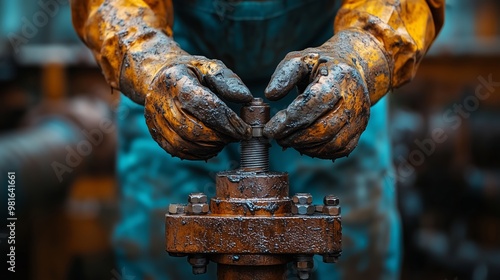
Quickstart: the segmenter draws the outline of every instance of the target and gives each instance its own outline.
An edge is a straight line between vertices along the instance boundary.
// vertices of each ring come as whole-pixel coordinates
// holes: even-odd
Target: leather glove
[[[370,112],[370,85],[366,78],[370,71],[377,71],[382,75],[388,75],[387,70],[377,66],[379,60],[385,60],[383,53],[377,48],[374,41],[369,35],[357,30],[347,30],[339,33],[320,47],[306,49],[302,51],[289,53],[278,66],[265,91],[266,97],[271,100],[277,100],[285,96],[296,85],[300,94],[286,109],[279,112],[267,123],[264,129],[264,136],[276,139],[279,144],[284,147],[292,147],[304,154],[314,157],[333,159],[348,155],[357,145],[360,135],[366,128]],[[374,49],[361,51],[358,48],[361,44]]]
[[[421,60],[443,25],[445,0],[418,0],[382,1],[351,0],[344,1],[335,19],[334,30],[336,35],[320,47],[290,53],[278,66],[265,92],[268,99],[277,100],[284,96],[296,85],[300,94],[290,106],[273,117],[263,131],[267,137],[275,138],[281,146],[296,148],[299,152],[315,157],[333,159],[347,155],[356,147],[361,133],[365,130],[369,116],[369,108],[379,100],[390,90],[411,81],[415,74]]]
[[[193,56],[181,51],[170,59],[168,64],[160,70],[152,82],[151,89],[145,99],[145,113],[146,121],[152,136],[158,144],[172,155],[185,159],[198,160],[208,159],[218,154],[228,143],[251,137],[251,127],[247,124],[220,99],[241,103],[252,101],[250,92],[240,79],[219,60],[211,60],[201,56]]]
[[[238,117],[222,100],[237,102],[247,102],[253,100],[250,92],[238,77],[221,62],[203,57],[190,55],[181,49],[173,39],[173,7],[171,1],[124,0],[120,1],[94,0],[82,0],[71,2],[74,27],[79,36],[92,51],[106,79],[112,88],[119,90],[137,103],[145,106],[145,115],[148,127],[155,141],[169,153],[182,159],[205,160],[215,156],[227,143],[251,137],[251,128]]]

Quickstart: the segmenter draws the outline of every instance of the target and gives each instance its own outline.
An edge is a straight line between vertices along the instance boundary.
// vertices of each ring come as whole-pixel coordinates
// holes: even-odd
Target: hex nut
[[[201,255],[192,255],[188,256],[188,261],[192,266],[192,270],[193,274],[197,275],[206,273],[207,270],[208,260],[207,258]]]
[[[310,272],[308,271],[300,271],[298,274],[299,280],[306,280],[310,279]]]
[[[309,261],[298,261],[297,260],[296,265],[297,270],[307,270],[312,269],[314,265],[313,262]]]
[[[190,193],[188,197],[188,202],[191,203],[207,203],[208,199],[206,195],[203,193]]]
[[[208,264],[208,260],[202,255],[191,255],[189,256],[188,257],[188,262],[193,266],[201,266],[206,265]]]
[[[291,208],[292,214],[301,215],[313,215],[316,209],[314,205],[300,204],[292,204],[292,210]]]
[[[263,137],[263,127],[252,127],[252,137]]]
[[[324,206],[323,209],[323,213],[330,216],[337,216],[341,214],[341,207],[339,206]]]
[[[169,207],[169,214],[175,215],[178,214],[184,214],[185,212],[185,208],[186,206],[182,204],[170,204]]]
[[[207,268],[206,266],[196,267],[193,266],[192,269],[192,273],[195,275],[205,274],[207,272]]]
[[[297,193],[292,197],[292,201],[296,204],[311,204],[313,200],[312,195],[309,193]]]
[[[209,205],[206,203],[192,203],[187,205],[185,211],[190,214],[207,214],[209,211]]]
[[[339,204],[339,198],[333,195],[327,195],[326,197],[325,195],[323,202],[324,200],[324,205],[333,206],[338,206]]]

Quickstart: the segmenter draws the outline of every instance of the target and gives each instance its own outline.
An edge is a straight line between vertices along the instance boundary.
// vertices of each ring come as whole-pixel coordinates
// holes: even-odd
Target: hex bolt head
[[[333,206],[338,206],[339,204],[339,198],[333,195],[327,195],[326,197],[325,195],[323,202],[324,200],[324,205]]]
[[[182,204],[170,204],[169,207],[169,214],[176,215],[180,214],[184,214],[185,212],[185,208],[186,206]]]
[[[309,193],[297,193],[292,197],[292,201],[296,204],[311,204],[313,200],[312,195]]]
[[[296,264],[296,268],[299,270],[305,270],[312,269],[313,267],[313,262],[309,261],[297,261]]]
[[[185,211],[190,214],[207,214],[209,211],[209,205],[206,203],[192,203],[187,205]]]
[[[292,214],[299,215],[313,215],[316,209],[314,205],[292,204]]]
[[[191,203],[207,203],[208,200],[206,195],[203,193],[190,193],[188,197],[188,202]]]
[[[306,280],[310,279],[310,272],[302,271],[301,270],[298,274],[299,279],[302,280]]]
[[[192,268],[192,272],[194,275],[205,274],[207,270],[207,267],[206,266],[198,267],[193,266]]]
[[[337,216],[341,214],[341,207],[339,206],[324,206],[323,209],[323,213],[330,216]]]
[[[306,280],[310,278],[310,274],[314,266],[314,261],[312,256],[306,255],[300,255],[296,256],[294,264],[297,271],[297,275],[299,279],[303,279]]]

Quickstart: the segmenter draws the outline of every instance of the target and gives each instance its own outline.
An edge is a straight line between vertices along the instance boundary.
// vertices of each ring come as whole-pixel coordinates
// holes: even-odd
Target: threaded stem
[[[248,140],[244,140],[240,142],[241,154],[241,168],[251,171],[262,172],[269,172],[269,145],[267,139],[260,137],[255,137]]]

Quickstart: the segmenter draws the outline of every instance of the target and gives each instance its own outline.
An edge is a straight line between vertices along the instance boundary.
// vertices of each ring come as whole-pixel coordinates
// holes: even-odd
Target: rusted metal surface
[[[341,250],[340,237],[340,218],[336,216],[325,217],[324,215],[310,216],[305,217],[297,216],[280,217],[266,216],[228,216],[208,215],[204,216],[184,215],[167,216],[166,222],[167,240],[166,251],[177,253],[243,253],[266,254],[317,254],[334,253]]]
[[[288,198],[289,195],[288,190],[288,173],[273,172],[259,173],[232,171],[225,171],[217,174],[216,181],[216,196],[219,198],[262,198]]]
[[[195,274],[204,273],[209,260],[218,264],[218,280],[239,279],[285,279],[287,263],[293,262],[300,279],[309,279],[313,266],[312,255],[317,254],[323,255],[324,262],[336,262],[341,252],[341,225],[340,208],[337,198],[331,195],[324,198],[324,205],[313,205],[311,194],[301,193],[290,197],[287,173],[268,172],[268,141],[261,134],[263,126],[269,118],[269,107],[258,98],[242,109],[242,117],[252,128],[253,139],[242,141],[242,167],[238,170],[219,172],[216,177],[216,196],[209,199],[203,193],[192,193],[188,198],[188,204],[172,204],[166,217],[166,250],[172,256],[187,256]]]

